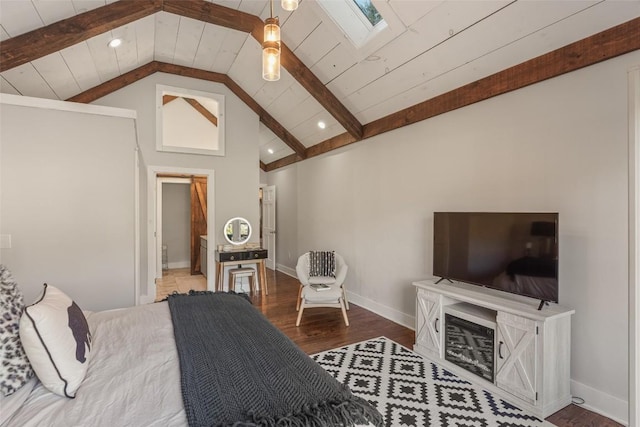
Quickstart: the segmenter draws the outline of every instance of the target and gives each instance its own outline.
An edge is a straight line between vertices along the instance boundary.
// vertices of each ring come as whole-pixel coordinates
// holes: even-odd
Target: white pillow
[[[52,392],[62,396],[73,398],[85,376],[89,365],[91,337],[86,319],[81,310],[68,296],[55,287],[45,284],[43,294],[37,302],[30,306],[26,307],[20,322],[20,337],[27,356],[37,376],[43,385]]]

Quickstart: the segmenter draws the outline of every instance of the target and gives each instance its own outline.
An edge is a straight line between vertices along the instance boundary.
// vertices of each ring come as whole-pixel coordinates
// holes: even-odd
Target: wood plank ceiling
[[[263,170],[272,170],[397,128],[629,52],[640,49],[640,1],[551,0],[547,1],[373,0],[388,25],[370,44],[356,48],[316,0],[302,0],[297,11],[284,12],[276,1],[276,15],[280,16],[283,40],[282,75],[278,83],[261,80],[262,21],[269,16],[268,0],[47,0],[0,0],[0,92],[80,102],[92,101],[158,71],[223,83],[260,116],[260,163]],[[106,46],[112,38],[122,38],[123,44],[115,50]],[[322,130],[316,125],[321,119],[327,126]]]

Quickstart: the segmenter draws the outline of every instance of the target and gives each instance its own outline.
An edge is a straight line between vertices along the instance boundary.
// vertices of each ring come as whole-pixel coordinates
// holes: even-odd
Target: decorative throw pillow
[[[20,318],[24,309],[23,296],[16,282],[9,271],[4,265],[0,265],[0,383],[0,390],[3,396],[11,395],[23,386],[33,375],[33,371],[22,346],[19,334],[19,328]]]
[[[91,337],[87,321],[82,311],[74,301],[57,288],[45,284],[43,294],[39,300],[32,305],[26,307],[20,322],[20,336],[27,355],[36,374],[43,385],[49,390],[59,395],[73,398],[86,375],[90,359]]]
[[[335,251],[309,251],[310,270],[309,277],[335,277],[335,271],[336,267],[335,262]]]

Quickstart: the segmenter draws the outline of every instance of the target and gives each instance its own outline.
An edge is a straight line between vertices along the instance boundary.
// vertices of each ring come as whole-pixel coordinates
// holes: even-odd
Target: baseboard
[[[171,269],[190,268],[190,262],[188,259],[187,261],[183,261],[171,262],[168,263],[168,268]]]
[[[375,302],[369,299],[362,297],[351,292],[347,288],[347,297],[349,301],[387,319],[413,330],[415,329],[415,318],[392,308]],[[294,278],[297,278],[297,274],[295,269],[279,264],[276,265],[277,270]]]
[[[397,310],[350,292],[347,287],[347,297],[350,303],[353,303],[383,317],[408,328],[414,330],[415,328],[415,317],[408,315]]]
[[[572,396],[584,399],[585,403],[580,405],[586,409],[607,417],[623,425],[628,426],[629,403],[624,400],[595,389],[589,386],[571,379],[571,392]]]
[[[297,274],[295,268],[291,268],[281,264],[276,264],[276,268],[277,270],[294,278],[297,278]]]

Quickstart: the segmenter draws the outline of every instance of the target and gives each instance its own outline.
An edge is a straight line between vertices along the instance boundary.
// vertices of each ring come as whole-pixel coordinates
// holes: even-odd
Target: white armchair
[[[341,309],[346,326],[350,326],[346,311],[349,307],[344,282],[346,278],[348,267],[345,263],[343,258],[339,254],[335,254],[335,277],[327,276],[310,276],[310,254],[307,252],[299,257],[296,268],[296,273],[301,284],[299,291],[296,308],[299,312],[297,317],[296,326],[300,325],[302,314],[305,308],[322,307],[332,307]],[[321,290],[317,290],[310,286],[313,284],[323,284],[329,286],[329,289]]]

